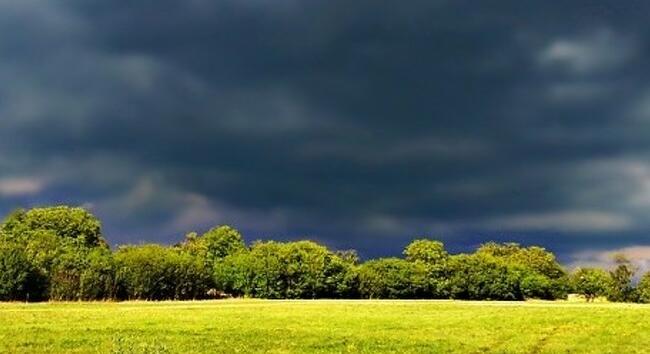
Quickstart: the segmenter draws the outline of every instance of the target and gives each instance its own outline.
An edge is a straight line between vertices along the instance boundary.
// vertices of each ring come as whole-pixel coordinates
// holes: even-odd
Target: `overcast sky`
[[[650,185],[650,3],[643,1],[575,1],[558,3],[546,1],[293,1],[287,0],[75,1],[0,0],[0,213],[16,208],[64,203],[85,206],[102,218],[109,243],[179,241],[186,232],[225,223],[241,229],[248,240],[310,238],[340,249],[357,248],[363,256],[398,255],[410,238],[426,235],[442,239],[451,251],[465,251],[487,240],[508,240],[542,245],[558,253],[565,262],[599,262],[608,251],[624,248],[640,259],[650,256]]]

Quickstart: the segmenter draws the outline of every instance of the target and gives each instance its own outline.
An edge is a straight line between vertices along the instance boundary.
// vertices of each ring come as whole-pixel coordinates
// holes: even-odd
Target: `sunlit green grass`
[[[613,304],[459,302],[437,301],[291,301],[228,300],[204,302],[172,302],[0,304],[0,353],[27,352],[172,353],[213,352],[218,353],[357,352],[376,353],[380,352],[545,353],[575,352],[582,353],[644,353],[650,350],[650,306]]]

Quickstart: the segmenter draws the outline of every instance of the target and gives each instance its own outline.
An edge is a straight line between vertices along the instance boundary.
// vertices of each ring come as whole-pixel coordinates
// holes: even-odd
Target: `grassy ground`
[[[650,306],[613,304],[463,302],[431,301],[288,301],[229,300],[208,302],[112,303],[0,304],[0,353],[22,352],[181,353],[209,352],[222,353],[268,352],[272,353],[309,352],[329,353],[354,352],[376,353],[384,352],[539,353],[640,353],[650,351]]]

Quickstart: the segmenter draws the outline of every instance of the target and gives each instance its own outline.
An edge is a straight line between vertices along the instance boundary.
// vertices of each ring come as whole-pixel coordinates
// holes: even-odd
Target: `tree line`
[[[228,296],[279,299],[309,299],[324,298],[513,300],[536,299],[565,299],[570,292],[582,295],[589,301],[604,295],[611,301],[630,302],[650,302],[650,273],[644,275],[635,286],[632,280],[637,269],[623,255],[616,255],[614,269],[579,268],[570,272],[560,265],[553,253],[536,246],[526,247],[513,243],[485,243],[472,253],[449,254],[441,242],[428,238],[416,239],[405,248],[402,257],[379,258],[361,262],[355,250],[335,251],[312,241],[279,242],[273,241],[257,241],[247,246],[238,230],[228,226],[216,227],[203,234],[189,233],[180,243],[170,246],[155,244],[123,245],[112,251],[102,234],[100,221],[85,209],[63,206],[13,211],[0,225],[0,301],[95,300],[179,300],[215,298]]]

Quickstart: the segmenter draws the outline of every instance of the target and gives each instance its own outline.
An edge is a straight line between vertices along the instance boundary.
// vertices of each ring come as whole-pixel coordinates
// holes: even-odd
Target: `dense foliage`
[[[219,226],[203,234],[189,233],[181,243],[171,246],[153,244],[127,245],[111,250],[102,236],[100,220],[84,209],[58,206],[14,211],[0,225],[0,301],[81,300],[124,300],[128,299],[159,300],[171,299],[178,300],[235,296],[282,299],[347,298],[504,300],[543,299],[563,299],[570,293],[577,293],[590,300],[603,295],[612,301],[631,301],[650,302],[650,274],[644,275],[635,287],[632,280],[637,269],[622,255],[615,255],[613,269],[579,268],[568,275],[552,253],[540,247],[526,247],[513,243],[486,243],[470,254],[449,254],[441,242],[426,238],[416,239],[403,250],[404,258],[383,258],[360,262],[355,251],[333,251],[313,241],[280,242],[258,241],[246,246],[242,235],[230,226]]]

